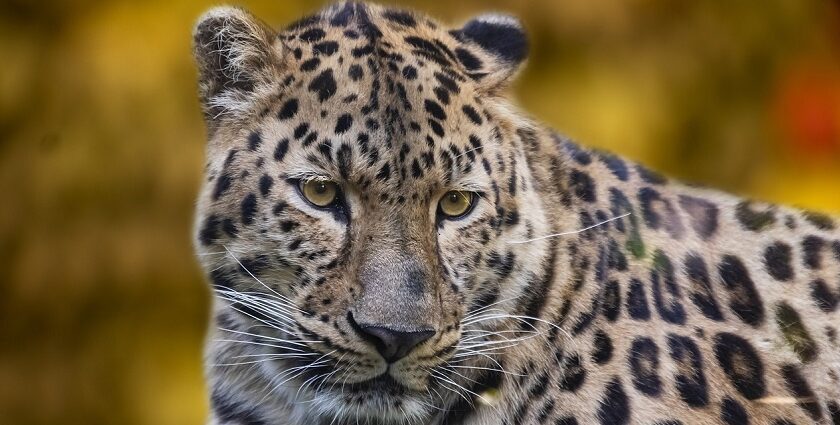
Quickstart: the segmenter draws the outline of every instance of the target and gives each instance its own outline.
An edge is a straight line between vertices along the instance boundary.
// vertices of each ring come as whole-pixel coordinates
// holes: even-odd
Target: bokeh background
[[[210,297],[192,255],[190,232],[193,203],[201,175],[204,135],[190,50],[190,33],[193,22],[211,1],[3,0],[0,4],[0,424],[200,424],[207,413],[199,358]],[[676,1],[672,0],[450,1],[404,3],[455,24],[487,9],[505,11],[521,16],[533,40],[531,60],[513,91],[520,104],[535,117],[588,144],[622,153],[676,177],[754,197],[838,213],[840,202],[840,0]],[[242,3],[272,25],[282,25],[319,8],[320,1],[274,0]]]

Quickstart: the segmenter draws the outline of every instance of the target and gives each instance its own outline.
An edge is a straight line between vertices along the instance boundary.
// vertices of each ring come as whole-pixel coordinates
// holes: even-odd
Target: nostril
[[[433,330],[428,330],[406,331],[394,329],[394,326],[380,325],[359,324],[355,321],[351,313],[348,313],[348,321],[362,337],[372,343],[387,362],[392,363],[404,357],[416,347],[433,336],[436,332]]]

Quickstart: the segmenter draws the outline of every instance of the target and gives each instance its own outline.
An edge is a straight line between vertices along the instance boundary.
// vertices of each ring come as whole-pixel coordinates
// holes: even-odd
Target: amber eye
[[[449,191],[443,195],[439,202],[439,212],[444,216],[448,218],[457,218],[462,216],[469,212],[472,206],[474,198],[474,193],[465,191]]]
[[[315,206],[323,208],[329,206],[334,203],[338,195],[338,185],[333,181],[318,179],[312,179],[300,182],[300,188],[301,192],[306,199]]]

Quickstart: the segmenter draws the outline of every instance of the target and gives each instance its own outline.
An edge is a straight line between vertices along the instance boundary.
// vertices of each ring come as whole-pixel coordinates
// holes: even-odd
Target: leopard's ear
[[[509,15],[497,14],[487,14],[478,16],[470,20],[461,28],[451,32],[464,46],[456,50],[456,54],[471,76],[480,81],[480,85],[490,91],[494,91],[504,87],[510,82],[527,57],[529,48],[527,36],[523,27],[518,19]]]
[[[199,72],[199,92],[208,125],[212,128],[217,118],[226,114],[246,112],[255,92],[277,80],[280,72],[283,47],[272,30],[245,10],[231,7],[218,7],[208,11],[198,20],[193,33],[193,49]]]

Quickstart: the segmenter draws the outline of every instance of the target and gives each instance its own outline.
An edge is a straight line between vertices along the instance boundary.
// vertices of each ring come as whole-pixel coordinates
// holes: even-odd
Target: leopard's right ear
[[[219,117],[230,114],[234,115],[247,112],[256,92],[279,78],[283,48],[273,30],[246,11],[238,8],[228,7],[218,7],[208,11],[198,20],[193,33],[193,49],[199,72],[199,92],[208,127],[212,130]]]

